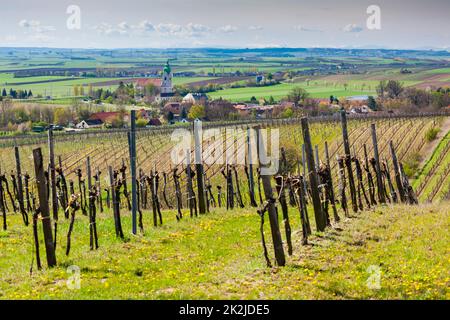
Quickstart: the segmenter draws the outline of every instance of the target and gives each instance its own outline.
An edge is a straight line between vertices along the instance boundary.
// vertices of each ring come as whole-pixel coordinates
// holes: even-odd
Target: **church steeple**
[[[166,65],[164,67],[163,72],[169,74],[171,74],[171,70],[169,62],[169,60],[167,60]]]
[[[173,96],[173,92],[172,77],[173,77],[171,68],[168,59],[163,69],[162,77],[161,90],[160,97],[163,98],[168,98],[172,96]]]

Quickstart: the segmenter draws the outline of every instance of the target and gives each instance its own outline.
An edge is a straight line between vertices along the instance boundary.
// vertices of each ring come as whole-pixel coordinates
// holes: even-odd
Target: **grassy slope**
[[[250,100],[253,95],[258,99],[263,98],[267,99],[271,96],[276,99],[285,98],[292,88],[299,86],[303,88],[309,93],[311,97],[318,98],[327,98],[331,95],[339,97],[343,97],[356,95],[373,94],[375,93],[371,91],[354,90],[350,88],[346,90],[342,87],[326,87],[320,84],[307,86],[305,84],[287,83],[282,83],[282,84],[264,87],[237,88],[220,90],[208,94],[213,98],[217,98],[221,97],[232,101],[237,101]]]
[[[434,205],[413,207],[396,206],[380,208],[343,221],[333,229],[312,238],[309,246],[303,247],[299,244],[298,213],[292,208],[291,217],[294,233],[294,256],[288,259],[287,267],[269,269],[265,267],[259,236],[259,219],[254,210],[238,210],[231,212],[221,210],[193,220],[188,217],[178,224],[175,220],[173,212],[165,212],[165,225],[156,229],[151,226],[150,214],[145,212],[146,235],[133,237],[124,243],[114,238],[112,216],[102,215],[99,221],[100,249],[95,252],[88,251],[88,218],[78,215],[73,236],[72,251],[68,259],[64,256],[66,234],[68,225],[66,221],[61,222],[57,254],[59,266],[51,270],[35,271],[30,277],[29,270],[32,254],[31,229],[22,226],[18,215],[9,216],[11,227],[7,232],[0,232],[0,299],[38,298],[42,299],[65,298],[73,299],[148,298],[165,299],[230,298],[333,299],[372,298],[379,299],[430,298],[449,299],[449,250],[450,204],[444,204],[439,207]],[[68,265],[78,265],[81,269],[81,290],[68,290],[65,284],[69,274],[65,272]],[[373,264],[381,267],[381,290],[371,290],[365,285],[368,277],[367,268]],[[129,235],[130,221],[127,214],[124,218],[124,229]],[[271,244],[267,221],[266,226],[266,240]],[[45,266],[44,248],[41,243],[41,256]]]

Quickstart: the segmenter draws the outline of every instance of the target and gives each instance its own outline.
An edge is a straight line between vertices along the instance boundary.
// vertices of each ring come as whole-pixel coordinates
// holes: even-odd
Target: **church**
[[[160,91],[159,100],[167,100],[174,96],[173,87],[172,81],[173,75],[169,62],[169,60],[167,60],[166,64],[163,69],[161,86],[160,87]]]
[[[155,98],[157,102],[168,100],[174,96],[173,85],[172,81],[173,75],[168,59],[162,71],[162,76],[160,79],[154,78],[143,78],[136,80],[135,85],[136,89],[140,90],[144,90],[147,85],[152,84],[159,89],[159,94]]]

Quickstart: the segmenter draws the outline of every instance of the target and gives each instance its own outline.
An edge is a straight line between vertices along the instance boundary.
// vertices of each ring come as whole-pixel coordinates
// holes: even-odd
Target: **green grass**
[[[379,208],[344,220],[334,228],[312,237],[308,246],[301,246],[299,240],[298,211],[291,209],[291,222],[293,226],[294,256],[287,258],[287,267],[269,269],[265,267],[259,235],[259,219],[253,208],[227,212],[221,209],[201,217],[192,219],[186,216],[180,223],[175,221],[173,212],[164,212],[165,225],[157,228],[151,227],[150,212],[145,212],[145,236],[130,236],[130,221],[128,213],[123,215],[123,226],[128,239],[124,242],[115,238],[111,214],[101,214],[98,223],[100,247],[98,251],[89,251],[88,219],[78,214],[72,240],[72,250],[69,257],[64,256],[67,221],[60,222],[57,253],[58,264],[56,268],[28,273],[32,257],[31,229],[23,226],[18,215],[8,216],[10,229],[0,232],[0,299],[198,299],[202,298],[249,299],[449,299],[449,242],[450,206],[446,204],[439,207],[433,205],[410,207],[400,206]],[[70,275],[65,269],[73,264],[81,269],[81,289],[69,290],[65,283]],[[369,289],[366,284],[369,266],[379,266],[381,273],[381,288],[377,290]],[[266,239],[271,249],[270,233],[266,222]],[[45,255],[41,237],[41,257],[45,267]]]
[[[8,78],[5,76],[0,78],[0,89],[5,87],[8,92],[10,88],[17,90],[21,89],[24,90],[32,90],[34,96],[39,94],[44,95],[48,95],[61,98],[65,97],[69,97],[73,95],[73,85],[84,85],[86,94],[88,89],[87,86],[90,84],[94,84],[98,82],[102,82],[114,80],[119,80],[122,78],[86,78],[46,83],[34,83],[23,85],[15,85],[14,82],[24,82],[41,81],[56,78],[58,79],[66,77],[40,77],[18,78]],[[180,85],[203,80],[214,79],[207,77],[181,77],[179,78],[174,78],[174,85]],[[119,85],[108,85],[100,87],[113,90]],[[96,86],[92,87],[97,90],[100,86]],[[4,85],[4,81],[9,84]],[[2,76],[6,74],[0,74]]]
[[[340,98],[349,96],[360,95],[375,94],[374,91],[352,89],[350,85],[346,91],[343,86],[339,86],[335,87],[331,86],[325,86],[322,82],[315,85],[313,80],[308,87],[305,83],[282,83],[282,84],[265,87],[258,87],[240,88],[220,90],[209,94],[212,98],[217,98],[221,97],[232,101],[249,101],[253,95],[258,99],[263,98],[267,99],[271,96],[278,100],[279,99],[286,97],[292,88],[299,86],[303,88],[314,98],[329,98],[331,94]]]
[[[430,157],[425,164],[421,170],[416,180],[414,180],[413,185],[414,188],[417,188],[423,180],[427,177],[434,166],[441,155],[446,146],[449,142],[450,138],[450,133],[449,131],[442,139],[434,150]]]

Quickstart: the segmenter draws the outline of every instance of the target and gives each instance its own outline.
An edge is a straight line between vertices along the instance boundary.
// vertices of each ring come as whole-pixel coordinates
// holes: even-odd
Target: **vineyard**
[[[102,247],[113,249],[118,244],[130,251],[142,244],[147,248],[156,240],[150,254],[155,260],[168,259],[167,264],[157,266],[169,269],[172,255],[183,260],[190,252],[202,241],[201,234],[210,242],[201,248],[232,254],[233,248],[242,253],[238,243],[221,242],[222,233],[241,239],[243,244],[261,241],[259,252],[247,253],[265,262],[268,267],[289,265],[290,257],[307,252],[321,234],[330,230],[360,227],[353,219],[368,211],[384,211],[395,206],[400,212],[406,206],[419,209],[418,204],[448,200],[450,196],[450,135],[446,132],[415,177],[407,177],[405,165],[413,158],[423,153],[429,143],[426,139],[426,131],[440,128],[449,120],[446,114],[428,114],[412,116],[368,117],[348,117],[343,113],[334,117],[202,124],[200,140],[197,125],[173,128],[82,132],[78,134],[54,134],[30,136],[23,138],[8,137],[0,140],[0,207],[3,230],[0,239],[0,247],[8,247],[2,255],[5,261],[15,255],[19,256],[3,277],[4,281],[12,281],[18,270],[22,271],[21,279],[30,272],[39,276],[44,267],[40,257],[45,252],[48,267],[78,265],[82,259],[100,259],[103,254],[107,265],[114,264],[115,255]],[[215,265],[214,257],[202,253],[200,257],[192,256],[195,265],[189,265],[200,275],[202,263]],[[262,154],[276,155],[280,149],[277,170],[269,175],[263,172],[271,165],[264,162]],[[233,215],[244,226],[252,225],[254,230],[246,233],[233,224]],[[185,243],[184,237],[196,239],[199,243]],[[212,228],[218,237],[203,234]],[[156,296],[171,296],[172,292],[160,293]],[[14,235],[19,235],[27,245],[23,245]],[[265,233],[270,233],[272,242],[267,241]],[[177,274],[164,274],[168,277],[178,278]],[[218,230],[216,224],[223,224],[223,230]],[[183,141],[190,146],[179,148]]]

